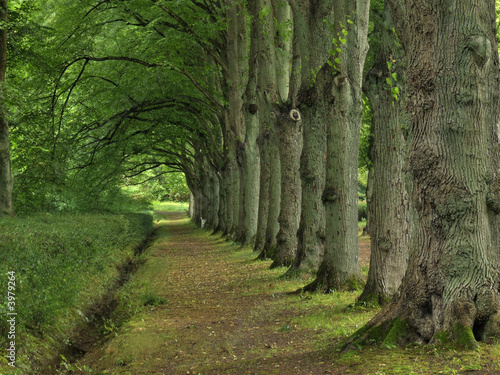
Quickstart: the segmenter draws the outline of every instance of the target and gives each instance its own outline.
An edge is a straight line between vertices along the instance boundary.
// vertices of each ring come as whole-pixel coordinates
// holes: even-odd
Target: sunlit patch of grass
[[[160,202],[156,201],[154,202],[153,203],[153,207],[155,211],[172,212],[184,212],[188,210],[189,208],[189,203],[187,202]]]

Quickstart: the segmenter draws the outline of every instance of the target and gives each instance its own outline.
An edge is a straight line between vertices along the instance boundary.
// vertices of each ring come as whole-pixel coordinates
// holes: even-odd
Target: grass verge
[[[184,212],[188,210],[189,208],[189,203],[187,202],[162,202],[156,201],[154,202],[153,203],[153,207],[155,211],[172,212]]]
[[[134,250],[152,230],[152,219],[150,215],[129,213],[120,215],[104,214],[40,214],[28,217],[7,218],[0,221],[0,289],[3,295],[0,306],[0,316],[5,317],[9,313],[16,313],[14,326],[5,319],[0,319],[0,374],[22,374],[37,373],[36,367],[57,356],[61,347],[70,344],[72,331],[78,323],[87,318],[83,312],[107,291],[119,275],[119,269],[134,256]],[[9,365],[6,351],[11,345],[15,341],[15,368]],[[7,295],[8,285],[13,288],[10,302]],[[7,285],[12,274],[16,283]]]

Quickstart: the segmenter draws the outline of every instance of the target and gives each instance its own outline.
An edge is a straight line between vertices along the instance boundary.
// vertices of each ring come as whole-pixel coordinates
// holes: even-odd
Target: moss
[[[381,293],[380,293],[371,292],[366,294],[364,293],[360,296],[356,302],[356,306],[362,306],[372,308],[377,308],[385,305],[390,302],[391,298],[391,297]]]
[[[439,343],[443,344],[447,344],[451,342],[452,341],[450,337],[450,335],[448,331],[444,330],[437,333],[434,337],[435,340]]]
[[[471,327],[465,326],[460,323],[457,323],[454,328],[453,333],[454,341],[461,347],[469,349],[478,349],[478,344],[474,336],[473,331]]]
[[[368,324],[359,329],[353,334],[345,340],[340,343],[338,347],[341,350],[346,350],[354,348],[360,349],[364,346],[371,345],[377,345],[381,343],[386,336],[387,328],[391,326],[391,322],[387,322],[379,325],[370,325]]]
[[[394,348],[398,343],[398,339],[406,335],[408,329],[407,324],[403,321],[397,317],[393,322],[389,332],[385,338],[382,343],[382,347],[387,348]]]
[[[339,288],[342,290],[349,291],[356,291],[361,290],[364,288],[365,284],[363,280],[358,276],[356,275],[352,275],[344,284],[343,288]]]

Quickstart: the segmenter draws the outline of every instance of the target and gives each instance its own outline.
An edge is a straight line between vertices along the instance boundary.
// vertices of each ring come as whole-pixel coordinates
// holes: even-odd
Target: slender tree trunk
[[[369,211],[371,231],[371,249],[370,266],[367,283],[359,301],[373,300],[381,304],[386,303],[399,287],[405,273],[409,254],[409,242],[411,234],[409,198],[406,188],[405,166],[407,150],[406,141],[403,134],[403,129],[408,127],[408,117],[404,108],[404,99],[400,92],[404,92],[404,68],[403,53],[392,31],[393,23],[387,8],[384,21],[376,25],[376,31],[380,33],[380,49],[377,60],[367,76],[365,91],[370,101],[373,113],[372,132],[374,139],[372,149],[372,161],[374,166]],[[393,84],[388,85],[387,79]],[[393,88],[398,87],[398,92]],[[393,95],[397,95],[397,100]]]
[[[4,87],[7,58],[7,0],[0,0],[0,20],[5,24],[0,31],[0,217],[4,215],[11,215],[13,212],[13,206],[12,197],[13,183],[11,169],[10,147],[9,134],[9,128],[5,108],[5,100]]]
[[[218,225],[216,229],[217,232],[225,233],[227,227],[226,214],[227,210],[226,193],[226,182],[223,178],[223,170],[216,172],[216,177],[218,181],[219,189],[219,200],[218,221]]]
[[[190,192],[189,201],[189,205],[188,214],[191,219],[194,219],[195,204],[195,200],[194,196],[192,192]]]
[[[368,170],[367,185],[366,192],[367,212],[366,225],[363,229],[362,235],[370,235],[371,220],[370,207],[372,203],[373,189],[373,180],[374,180],[373,176],[374,172],[372,167]]]
[[[266,129],[261,129],[261,133],[258,140],[260,153],[260,180],[259,178],[260,185],[259,200],[258,217],[256,237],[254,248],[255,251],[260,253],[264,248],[266,239],[266,231],[269,213],[270,187],[270,164],[271,162],[269,152],[269,144],[268,135],[266,135]]]
[[[211,166],[208,169],[209,196],[208,219],[209,227],[215,232],[218,227],[218,223],[219,215],[218,217],[219,205],[219,196],[220,198],[219,189],[219,184],[218,179],[214,170]]]
[[[369,0],[338,0],[334,6],[334,30],[336,35],[334,49],[340,48],[341,52],[332,57],[330,68],[334,74],[331,95],[333,103],[332,119],[327,128],[327,147],[326,182],[323,197],[326,213],[325,255],[315,281],[304,288],[306,291],[319,290],[325,291],[336,290],[355,289],[360,286],[358,235],[357,231],[358,171],[359,136],[362,117],[362,78],[364,62],[368,48],[367,39],[369,7]],[[341,42],[341,38],[345,40],[345,44]]]
[[[407,107],[411,117],[411,139],[409,159],[409,168],[413,184],[412,199],[418,218],[415,229],[416,241],[411,250],[407,273],[397,294],[388,306],[352,338],[359,341],[368,341],[376,332],[388,332],[387,336],[377,335],[387,345],[411,342],[433,343],[445,338],[467,347],[476,347],[477,341],[500,337],[500,260],[499,241],[500,185],[498,149],[499,69],[495,17],[495,0],[434,1],[393,1],[389,1],[398,32],[406,51],[408,99]]]

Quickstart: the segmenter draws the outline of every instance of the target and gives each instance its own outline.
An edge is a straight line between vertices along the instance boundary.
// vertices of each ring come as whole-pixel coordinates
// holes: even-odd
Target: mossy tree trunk
[[[285,64],[279,66],[273,65],[273,71],[269,70],[266,74],[273,77],[272,91],[267,92],[267,107],[271,109],[272,136],[276,136],[279,145],[280,185],[280,203],[278,220],[280,228],[275,239],[269,238],[270,243],[276,241],[274,246],[269,246],[266,241],[265,253],[273,259],[272,268],[280,266],[290,266],[294,260],[297,248],[297,234],[300,211],[300,181],[299,170],[300,154],[302,147],[302,134],[301,117],[292,99],[296,95],[295,90],[285,87],[293,70],[285,57],[289,55],[290,44],[289,37],[281,34],[275,29],[276,37],[280,51],[274,56],[274,60]],[[277,16],[276,20],[281,30],[288,30],[290,26],[286,19],[290,12],[288,5],[281,0],[276,0],[272,2]],[[273,191],[274,196],[270,197],[273,201],[277,196],[277,190]],[[278,183],[278,179],[271,177],[271,183]],[[275,223],[272,223],[271,231],[274,231]],[[282,98],[287,94],[286,100]],[[274,22],[271,20],[266,23]],[[273,153],[269,155],[277,155]]]
[[[9,130],[5,107],[5,100],[4,87],[7,59],[7,0],[0,0],[0,20],[4,24],[0,30],[0,217],[4,215],[11,215],[13,212],[13,203],[12,199],[13,183],[11,169]]]
[[[319,7],[314,1],[291,1],[294,16],[295,54],[300,56],[301,68],[300,86],[296,103],[301,113],[303,128],[303,147],[300,162],[300,172],[302,192],[300,223],[298,233],[298,242],[297,253],[292,266],[286,274],[292,276],[302,272],[315,273],[318,269],[324,253],[325,219],[325,210],[322,201],[325,179],[326,127],[328,122],[332,104],[328,89],[332,81],[332,71],[325,68],[330,57],[329,51],[333,36],[329,23],[333,22],[333,8],[326,3]]]
[[[333,104],[327,129],[327,152],[325,189],[322,196],[326,212],[325,254],[316,278],[312,283],[303,288],[307,291],[319,290],[323,291],[353,289],[360,286],[359,258],[357,224],[358,182],[358,159],[360,130],[362,117],[362,82],[364,62],[368,48],[367,38],[369,7],[369,0],[345,1],[334,2],[334,20],[333,27],[336,43],[331,50],[341,49],[331,59],[330,69],[333,84],[329,86],[331,90],[328,94]]]
[[[498,219],[500,211],[500,177],[498,173],[498,129],[499,71],[495,16],[495,0],[468,0],[453,2],[443,0],[432,2],[420,0],[406,1],[390,0],[398,34],[406,50],[408,105],[411,121],[411,138],[409,165],[412,182],[412,199],[418,218],[415,228],[416,242],[412,247],[407,273],[398,292],[389,305],[350,340],[366,341],[376,336],[375,332],[390,329],[384,340],[386,345],[411,342],[432,343],[446,338],[467,347],[476,347],[477,341],[500,336],[500,261]]]
[[[279,150],[281,170],[281,189],[280,210],[278,219],[279,225],[279,229],[276,240],[276,247],[272,257],[273,261],[271,268],[286,266],[290,266],[295,258],[297,247],[297,232],[299,224],[300,206],[300,177],[299,172],[300,154],[302,146],[302,139],[301,118],[298,110],[287,106],[283,106],[277,111],[277,121],[279,136]]]
[[[373,180],[371,184],[369,209],[371,245],[370,267],[367,282],[359,301],[375,301],[381,304],[386,303],[397,290],[405,274],[409,253],[409,241],[411,234],[409,198],[406,188],[405,166],[407,150],[406,141],[403,134],[403,129],[408,128],[408,119],[404,106],[404,69],[403,52],[392,30],[393,25],[388,8],[385,9],[384,19],[376,23],[375,30],[380,36],[380,44],[377,59],[367,75],[364,90],[370,101],[373,115],[372,126],[373,141],[371,155],[373,166]]]
[[[281,167],[279,147],[279,130],[277,126],[276,105],[288,99],[288,86],[290,74],[290,54],[291,44],[290,31],[292,20],[289,4],[283,0],[273,0],[259,7],[259,11],[271,5],[272,11],[267,14],[263,12],[263,33],[262,38],[264,47],[262,56],[267,58],[262,60],[263,68],[259,73],[259,87],[261,87],[259,98],[259,114],[261,125],[260,141],[261,149],[261,197],[259,211],[259,238],[256,244],[255,250],[260,251],[259,259],[273,258],[277,243],[277,236],[279,229],[278,219],[280,210],[281,194]],[[268,59],[270,64],[265,64]]]
[[[225,157],[225,176],[228,185],[226,190],[227,198],[226,215],[228,224],[226,235],[232,236],[237,235],[241,220],[240,209],[242,203],[241,180],[242,172],[238,163],[238,155],[241,150],[242,141],[245,137],[242,113],[242,88],[246,86],[242,79],[246,73],[241,70],[244,59],[241,54],[246,52],[246,39],[245,35],[246,31],[246,14],[243,10],[242,5],[238,2],[226,0],[226,16],[228,23],[224,53],[227,68],[224,79],[226,84],[228,104],[225,122],[225,146],[226,150]],[[242,48],[241,43],[245,43],[245,49]]]
[[[279,224],[278,219],[280,211],[281,193],[281,164],[279,148],[279,144],[278,129],[271,127],[265,135],[267,144],[267,150],[269,157],[269,203],[266,227],[264,248],[261,251],[258,257],[262,259],[272,258],[277,244],[277,236],[279,229]]]

